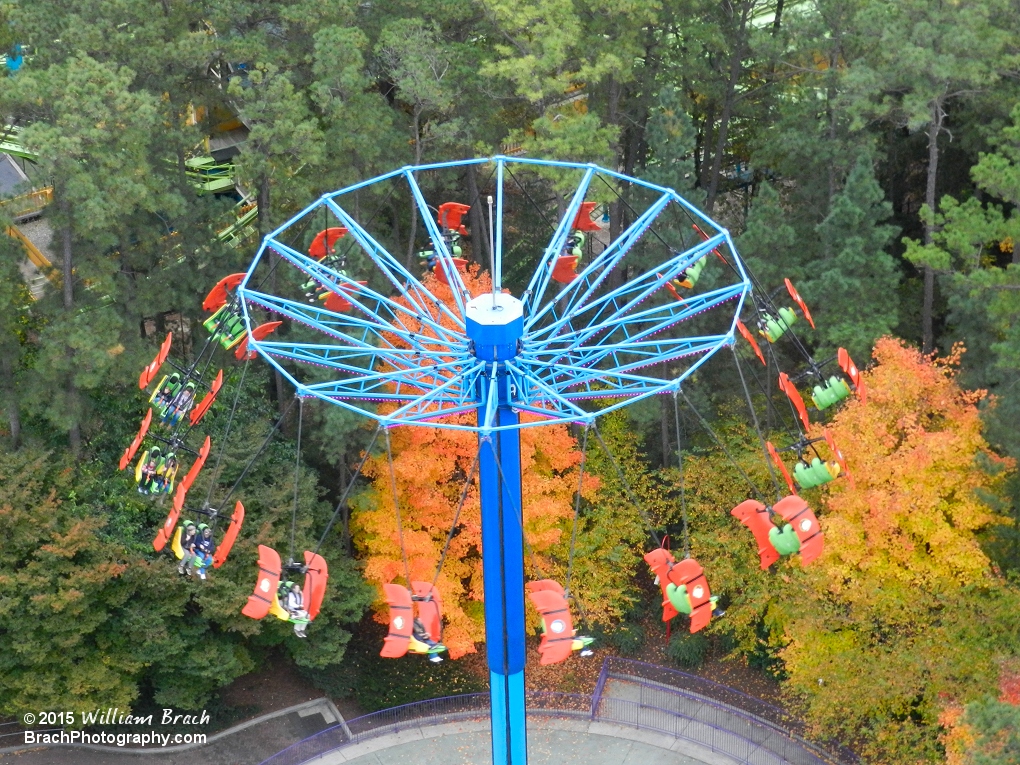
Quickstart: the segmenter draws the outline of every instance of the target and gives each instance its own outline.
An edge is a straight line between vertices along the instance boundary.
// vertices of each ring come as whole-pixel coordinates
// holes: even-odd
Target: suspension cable
[[[650,517],[644,507],[643,503],[639,501],[625,477],[621,467],[616,460],[603,439],[596,424],[592,422],[592,429],[602,449],[609,458],[629,498],[638,509],[656,545],[661,547],[661,540],[652,523]]]
[[[337,518],[364,467],[371,455],[371,451],[378,437],[379,433],[383,428],[381,422],[377,427],[371,439],[359,464],[339,501],[333,514],[315,548],[314,555],[318,553]]]
[[[246,362],[243,368],[241,377],[235,392],[235,397],[230,412],[215,465],[213,469],[208,491],[203,505],[206,509],[210,505],[212,494],[219,476],[219,469],[226,450],[226,445],[232,426],[233,421],[240,395],[243,389],[243,385],[250,362],[250,358]]]
[[[435,587],[444,564],[453,537],[457,528],[460,514],[466,501],[473,478],[480,462],[480,447],[467,475],[461,494],[459,503],[455,512],[454,517],[441,554],[432,582],[432,586]]]
[[[303,418],[303,398],[299,398],[299,418],[296,447],[294,490],[294,499],[292,513],[292,517],[290,541],[290,553],[289,560],[294,561],[296,523],[299,497],[300,465],[302,432]]]
[[[685,483],[683,465],[679,410],[677,395],[674,391],[673,399],[674,403],[674,415],[677,437],[677,452],[679,475],[679,479],[683,533],[683,550],[685,559],[690,557],[690,538],[688,518],[685,494]]]
[[[402,520],[399,501],[397,491],[392,452],[389,430],[387,428],[385,435],[390,482],[396,515],[398,531],[398,538],[400,547],[407,586],[409,590],[412,588],[408,561],[403,537]]]
[[[777,500],[782,498],[783,495],[767,448],[765,439],[762,433],[751,395],[746,383],[741,364],[735,346],[731,345],[736,366],[740,378],[755,430],[758,436],[763,455],[774,487],[777,495]]]
[[[245,477],[250,469],[262,454],[272,439],[275,434],[279,429],[292,408],[297,397],[289,403],[290,404],[274,425],[257,451],[249,461],[236,481],[220,504],[226,506],[229,499]]]
[[[576,495],[569,550],[568,555],[568,565],[565,580],[564,590],[569,594],[575,552],[575,548],[585,468],[587,451],[589,425],[585,423],[583,435],[581,460],[579,468],[578,487]]]
[[[682,388],[678,388],[678,392],[684,399],[686,404],[695,415],[706,431],[723,451],[733,466],[748,484],[753,494],[757,497],[762,497],[762,494],[725,445],[714,431],[706,420],[694,406]]]

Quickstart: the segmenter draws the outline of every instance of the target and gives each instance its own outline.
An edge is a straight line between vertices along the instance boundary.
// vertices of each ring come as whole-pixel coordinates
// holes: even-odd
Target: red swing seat
[[[570,612],[562,586],[553,580],[540,580],[527,583],[528,596],[543,620],[543,633],[538,651],[541,656],[540,664],[545,665],[561,662],[568,658],[573,650],[574,634]]]
[[[253,593],[242,610],[242,614],[257,620],[264,618],[269,612],[272,607],[278,588],[282,572],[282,567],[279,554],[274,550],[264,545],[258,545],[259,556],[258,560],[259,574]]]

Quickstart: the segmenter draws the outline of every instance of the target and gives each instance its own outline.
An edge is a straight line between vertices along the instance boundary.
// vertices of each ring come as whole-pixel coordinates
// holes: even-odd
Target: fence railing
[[[650,682],[637,699],[551,692],[528,692],[527,698],[528,715],[576,717],[662,733],[729,756],[742,765],[817,765],[836,761],[817,757],[806,743],[790,737],[787,733],[737,709],[727,708],[720,703],[685,695],[681,690],[654,686]],[[489,693],[477,693],[421,701],[369,714],[327,729],[293,745],[264,761],[261,765],[303,765],[329,752],[379,736],[471,719],[487,720],[489,713]],[[604,664],[603,675],[610,676]]]
[[[796,765],[835,765],[857,761],[856,755],[844,748],[834,747],[838,756],[803,737],[804,727],[802,722],[778,706],[714,681],[677,670],[619,657],[608,657],[604,660],[593,700],[593,716],[599,716],[601,706],[607,699],[604,694],[606,682],[613,678],[629,681],[637,691],[636,703],[652,707],[668,709],[680,715],[730,731],[740,731],[740,735],[780,755],[783,759]]]

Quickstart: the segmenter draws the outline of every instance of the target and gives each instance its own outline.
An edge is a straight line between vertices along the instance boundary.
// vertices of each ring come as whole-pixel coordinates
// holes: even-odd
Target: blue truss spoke
[[[600,322],[605,314],[615,315],[627,314],[633,307],[647,299],[664,287],[668,281],[681,274],[692,264],[706,255],[711,250],[703,243],[688,251],[676,254],[654,271],[649,271],[635,278],[609,295],[594,302],[585,307],[582,312],[590,311],[595,306],[598,310],[587,321],[587,327]],[[624,306],[620,306],[620,301],[628,297],[632,301]],[[650,289],[646,283],[651,283]]]
[[[669,196],[663,196],[654,203],[640,216],[615,240],[583,269],[578,278],[567,285],[552,299],[539,310],[535,311],[525,325],[525,332],[530,331],[556,305],[565,299],[568,306],[559,320],[551,323],[540,330],[555,333],[560,326],[579,310],[596,290],[598,285],[626,255],[655,219],[668,204]],[[597,273],[601,275],[590,285],[588,279]]]
[[[455,364],[428,366],[421,366],[398,364],[389,359],[383,359],[389,366],[385,369],[378,369],[378,360],[370,367],[344,364],[338,361],[319,359],[312,355],[285,348],[266,348],[267,353],[277,358],[289,359],[294,361],[313,364],[340,371],[350,373],[351,377],[344,378],[343,383],[355,383],[365,386],[390,382],[420,385],[422,380],[428,380],[432,383],[443,382],[457,377],[458,373]],[[336,380],[306,385],[311,390],[332,385]]]
[[[655,384],[661,385],[662,379],[630,374],[616,370],[603,370],[571,365],[557,364],[545,366],[544,371],[541,366],[535,365],[529,378],[539,379],[552,378],[546,383],[550,390],[558,391],[557,395],[567,397],[570,389],[594,383],[600,383],[618,389],[637,383],[644,385]],[[556,378],[562,378],[559,382]]]
[[[246,299],[314,328],[332,335],[352,345],[366,347],[376,347],[348,333],[357,329],[368,329],[381,344],[392,346],[393,342],[385,336],[391,335],[400,339],[412,348],[429,352],[431,345],[438,350],[446,350],[450,355],[465,352],[467,348],[467,339],[457,337],[455,346],[444,340],[391,325],[369,321],[349,314],[338,314],[316,306],[249,290],[245,295]]]
[[[457,332],[442,326],[428,313],[420,312],[376,292],[366,285],[361,285],[349,276],[344,276],[287,246],[275,241],[267,240],[269,244],[275,251],[300,269],[343,297],[368,316],[377,315],[385,307],[393,318],[402,326],[411,331],[403,321],[403,317],[411,317],[415,321],[430,327],[440,338],[446,335],[457,336]],[[365,294],[375,302],[375,308],[371,309],[360,301]]]
[[[614,335],[623,334],[625,343],[638,343],[644,339],[660,333],[679,323],[687,320],[698,314],[734,299],[736,295],[722,295],[711,301],[705,301],[698,307],[692,307],[680,315],[670,315],[656,323],[650,323],[650,326],[625,324],[619,325],[609,331],[600,339],[600,343],[612,344],[623,342],[619,339],[614,339]]]
[[[453,261],[452,256],[446,243],[415,179],[411,168],[405,168],[404,173],[427,231],[432,241],[434,250],[458,308],[460,315],[465,316],[465,298],[470,301],[470,294],[465,286],[460,273]]]
[[[619,328],[634,327],[641,328],[644,322],[650,323],[652,327],[643,329],[637,335],[628,333],[627,340],[638,340],[672,325],[686,320],[696,315],[735,298],[741,291],[739,285],[717,289],[682,301],[672,301],[662,305],[654,306],[632,315],[621,312],[600,323],[561,335],[553,341],[546,341],[547,347],[554,342],[553,348],[563,343],[567,350],[579,347],[597,335],[602,335],[600,342],[606,343],[613,330]],[[526,349],[533,342],[530,337],[525,340]]]
[[[278,342],[265,340],[260,343],[261,347],[269,349],[283,349],[290,348],[312,354],[319,351],[321,356],[313,356],[318,361],[331,361],[337,359],[352,359],[362,357],[392,359],[399,363],[416,362],[422,359],[432,359],[435,363],[465,365],[465,360],[451,360],[452,354],[448,351],[425,351],[409,348],[380,348],[368,345],[357,346],[341,346],[310,343]]]
[[[417,408],[424,406],[428,406],[439,401],[446,399],[446,393],[458,383],[460,382],[460,378],[456,378],[441,385],[419,397],[415,402],[411,402],[396,410],[388,415],[392,419],[398,419],[404,412],[412,412]],[[484,367],[483,362],[478,362],[467,374],[475,372]]]
[[[435,321],[432,310],[447,317],[460,329],[464,328],[463,319],[444,304],[413,275],[340,206],[331,200],[327,200],[327,204],[336,216],[341,221],[365,252],[401,295],[410,302],[418,314],[430,316],[430,320]]]
[[[565,401],[559,392],[553,387],[547,384],[534,374],[529,373],[524,369],[512,362],[507,362],[507,369],[512,371],[521,376],[528,387],[536,388],[544,394],[543,398],[546,397],[559,401],[564,408],[568,411],[573,411],[582,415],[586,414],[583,410],[570,403]],[[531,401],[534,397],[525,394],[523,400],[526,402]],[[519,394],[523,393],[519,390]]]
[[[572,225],[583,202],[594,173],[594,166],[590,166],[586,170],[581,180],[542,257],[522,298],[527,313],[530,306],[540,306],[547,290],[557,259],[562,256],[566,241],[572,231]]]
[[[563,329],[573,320],[582,318],[586,314],[595,312],[587,321],[584,328],[589,328],[598,322],[603,314],[611,310],[617,315],[625,315],[633,308],[663,288],[667,282],[684,272],[689,266],[711,251],[711,242],[717,240],[710,240],[686,251],[677,253],[654,269],[635,277],[624,285],[590,302],[580,302],[564,311],[563,316],[558,320],[538,330],[531,335],[537,339],[545,335],[550,340],[563,336]],[[589,290],[581,299],[586,301],[588,296],[594,290]],[[621,300],[628,300],[624,305],[620,305]],[[720,235],[718,242],[724,241]]]
[[[730,340],[730,335],[722,335],[667,345],[655,353],[651,353],[643,358],[639,358],[627,363],[618,357],[613,359],[613,368],[614,372],[624,373],[681,358],[713,351]],[[595,354],[585,359],[585,365],[596,365],[612,354],[604,354]],[[627,348],[627,356],[634,355],[631,350]]]

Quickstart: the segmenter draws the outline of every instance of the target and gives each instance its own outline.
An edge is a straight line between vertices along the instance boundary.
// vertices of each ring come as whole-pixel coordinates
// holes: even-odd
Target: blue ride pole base
[[[520,445],[518,416],[511,404],[505,361],[516,356],[523,327],[521,303],[508,295],[499,293],[478,297],[468,303],[466,324],[475,357],[490,363],[477,393],[479,424],[508,429],[483,432],[480,436],[479,476],[482,531],[482,552],[487,661],[490,671],[491,722],[493,765],[527,765],[527,746],[524,671],[525,664],[524,571]]]

